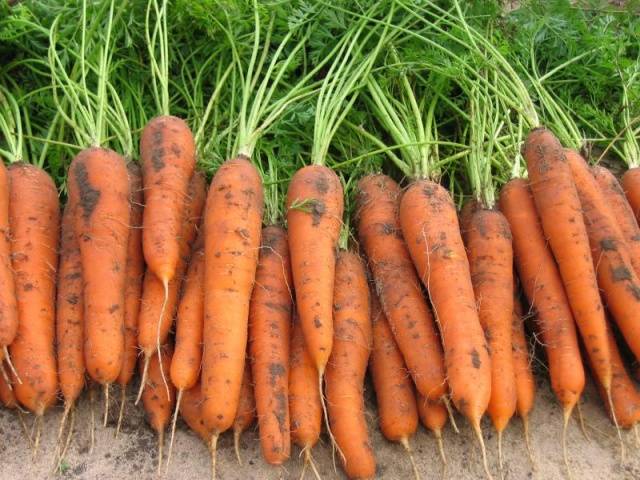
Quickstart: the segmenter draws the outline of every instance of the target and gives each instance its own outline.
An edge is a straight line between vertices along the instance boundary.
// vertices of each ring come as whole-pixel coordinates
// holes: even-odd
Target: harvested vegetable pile
[[[640,346],[640,18],[633,1],[625,7],[558,0],[524,2],[513,11],[493,2],[387,0],[292,2],[186,0],[10,2],[0,3],[0,229],[0,401],[15,412],[35,456],[40,448],[44,418],[61,398],[63,405],[53,451],[53,470],[64,473],[72,437],[80,427],[90,432],[92,451],[96,429],[113,427],[116,438],[133,409],[142,407],[158,439],[157,469],[170,477],[178,418],[207,444],[213,477],[229,474],[216,466],[221,435],[231,431],[238,463],[242,433],[256,422],[263,460],[285,471],[288,463],[303,462],[302,475],[321,477],[313,450],[325,438],[347,478],[374,478],[378,467],[365,407],[365,389],[374,389],[379,428],[387,441],[400,443],[417,479],[423,475],[411,443],[420,422],[435,435],[443,467],[448,463],[443,429],[472,429],[486,478],[504,476],[503,434],[518,415],[532,468],[541,461],[531,447],[531,415],[541,380],[549,383],[562,412],[562,463],[568,478],[577,459],[567,453],[567,427],[575,414],[585,430],[579,403],[590,373],[618,440],[621,461],[639,446],[640,391],[636,380]],[[92,404],[89,425],[77,425],[76,407],[86,393]],[[93,414],[97,395],[102,396],[102,422]],[[487,449],[488,429],[495,429],[497,441]],[[635,432],[632,448],[623,430]]]

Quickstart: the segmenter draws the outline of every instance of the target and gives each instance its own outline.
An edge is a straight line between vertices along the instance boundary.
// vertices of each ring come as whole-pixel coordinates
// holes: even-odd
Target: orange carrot
[[[217,172],[210,187],[205,216],[205,287],[203,340],[206,347],[203,352],[202,383],[204,399],[203,414],[215,438],[232,426],[239,403],[247,344],[249,307],[258,260],[264,197],[260,175],[256,168],[243,155],[224,163]]]
[[[18,407],[18,405],[13,389],[11,385],[3,375],[0,375],[0,401],[4,406],[6,408],[10,409],[14,409]]]
[[[628,201],[639,223],[640,223],[640,168],[631,168],[625,172],[622,178],[622,185]]]
[[[465,202],[462,208],[459,213],[459,221],[461,234],[466,246],[466,237],[470,229],[471,221],[473,215],[481,206],[479,202],[475,198],[471,198]]]
[[[491,387],[491,373],[490,360],[484,335],[478,316],[466,252],[461,238],[455,206],[448,192],[441,186],[429,180],[420,180],[411,184],[403,195],[400,206],[400,222],[404,237],[420,277],[429,293],[440,328],[444,346],[445,362],[449,386],[454,404],[469,420],[482,447],[484,468],[488,471],[480,425],[480,421],[489,403]]]
[[[260,438],[263,457],[269,464],[280,465],[286,461],[290,454],[290,426],[288,396],[290,341],[290,327],[292,315],[292,282],[287,233],[283,228],[273,225],[264,228],[262,232],[262,243],[256,275],[256,283],[251,300],[249,322],[249,350],[252,361],[252,376],[254,380],[256,410],[260,432]]]
[[[14,275],[11,264],[11,251],[10,238],[11,238],[9,213],[10,205],[10,181],[8,171],[0,160],[0,346],[6,359],[10,362],[7,348],[15,339],[18,329],[18,315],[15,286]]]
[[[334,300],[334,332],[333,349],[326,369],[326,395],[330,427],[341,455],[343,466],[348,477],[354,479],[375,478],[376,463],[366,424],[363,386],[372,343],[372,331],[370,309],[369,289],[364,265],[359,255],[346,251],[339,251],[337,255]]]
[[[591,256],[588,236],[581,212],[582,208],[569,164],[558,139],[550,132],[543,128],[537,128],[529,134],[525,143],[524,150],[534,201],[541,220],[542,226],[558,265],[559,269],[571,308],[588,353],[592,358],[599,377],[606,389],[610,390],[611,380],[611,362],[606,333],[606,321]]]
[[[183,398],[180,408],[180,415],[187,424],[204,442],[208,444],[211,438],[211,430],[206,427],[206,423],[202,415],[203,396],[202,395],[200,383],[197,383],[194,387],[188,390],[184,391]]]
[[[337,246],[343,211],[343,191],[338,177],[330,168],[319,165],[311,165],[298,170],[290,181],[286,204],[292,272],[299,317],[308,351],[315,365],[321,383],[327,362],[332,350],[333,332],[333,322],[332,305],[334,288],[335,264],[335,250]]]
[[[242,462],[240,452],[240,435],[254,422],[256,415],[256,407],[250,367],[248,360],[245,365],[238,408],[235,417],[233,426],[234,442],[234,448],[238,462],[241,466]]]
[[[442,431],[448,419],[448,414],[447,410],[442,402],[432,402],[418,394],[417,403],[418,412],[420,420],[424,427],[431,431],[434,435],[437,441],[440,454],[443,465],[446,466],[447,462],[444,450]]]
[[[369,175],[360,180],[358,186],[357,209],[359,238],[366,253],[384,312],[405,362],[418,390],[424,395],[433,400],[438,400],[447,393],[442,346],[436,332],[436,325],[429,307],[423,295],[419,281],[401,232],[398,217],[399,200],[401,193],[400,187],[390,178],[384,175]]]

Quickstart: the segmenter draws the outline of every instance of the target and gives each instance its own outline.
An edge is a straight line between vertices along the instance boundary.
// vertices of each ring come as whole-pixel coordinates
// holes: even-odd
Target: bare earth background
[[[134,408],[130,397],[121,435],[114,440],[114,417],[107,428],[96,426],[96,445],[92,455],[88,453],[90,441],[89,432],[90,405],[86,394],[78,406],[74,438],[65,460],[66,470],[59,478],[100,480],[132,478],[143,480],[159,478],[156,474],[157,442],[155,435],[147,425],[141,408]],[[569,424],[568,443],[574,479],[640,479],[640,452],[631,433],[623,432],[627,448],[626,462],[621,462],[615,432],[604,412],[594,386],[588,385],[582,405],[590,440],[585,439],[575,419]],[[514,419],[505,433],[503,479],[566,479],[561,450],[561,412],[546,381],[538,374],[538,392],[531,420],[531,432],[537,468],[532,469],[525,450],[520,419]],[[40,451],[33,462],[15,412],[0,409],[0,479],[35,479],[54,478],[50,471],[61,406],[47,413]],[[233,480],[299,478],[301,469],[298,448],[294,447],[292,458],[283,469],[271,467],[262,461],[257,430],[253,428],[243,435],[241,444],[243,465],[239,466],[234,456],[231,435],[227,434],[219,441],[218,478]],[[443,438],[449,462],[445,479],[484,479],[478,448],[469,427],[457,416],[461,432],[457,436],[448,425]],[[204,444],[180,422],[178,428],[172,464],[165,479],[208,479],[210,474],[209,456]],[[413,475],[406,455],[401,447],[386,441],[377,428],[371,385],[367,384],[367,408],[370,430],[378,462],[378,479],[412,479]],[[412,442],[422,479],[442,479],[442,469],[436,443],[432,435],[421,427]],[[328,440],[324,437],[313,451],[322,479],[345,478],[339,467],[337,475],[333,470]],[[497,439],[486,418],[483,427],[489,452],[490,466],[496,480],[500,478],[497,462]],[[102,405],[96,404],[96,416],[100,417]],[[117,406],[115,401],[111,407],[115,416]],[[26,416],[27,423],[31,425],[32,417]],[[313,479],[309,470],[305,478]]]

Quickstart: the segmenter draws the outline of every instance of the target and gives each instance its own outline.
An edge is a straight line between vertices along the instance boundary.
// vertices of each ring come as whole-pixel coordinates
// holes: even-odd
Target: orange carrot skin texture
[[[261,178],[256,168],[243,156],[223,163],[215,176],[210,187],[205,216],[205,294],[203,339],[206,347],[203,352],[202,383],[205,400],[203,411],[205,418],[214,432],[221,433],[232,426],[238,405],[244,368],[248,334],[249,304],[254,283],[260,245],[263,208],[263,192]]]
[[[586,163],[576,151],[566,150],[566,155],[579,193],[594,260],[597,266],[598,283],[607,302],[608,308],[636,358],[640,358],[640,281],[634,270],[626,243],[608,205]]]
[[[14,409],[18,407],[18,404],[13,390],[10,389],[8,384],[2,375],[0,375],[0,401],[5,408]]]
[[[142,229],[143,203],[142,178],[140,168],[137,164],[129,161],[128,166],[130,190],[130,227],[127,251],[125,297],[124,336],[124,353],[122,365],[117,381],[122,387],[129,383],[134,373],[138,355],[138,318],[140,310],[140,304],[142,293],[142,283],[144,275],[144,259],[142,249]]]
[[[558,140],[551,132],[543,128],[533,130],[527,137],[524,147],[524,154],[535,204],[540,217],[544,232],[558,265],[568,299],[588,354],[593,357],[594,366],[605,386],[610,385],[611,373],[609,347],[606,336],[606,322],[595,273],[586,229],[582,214],[582,208],[571,170],[563,149]]]
[[[446,372],[453,401],[457,409],[473,422],[479,422],[489,403],[491,384],[491,372],[489,355],[482,328],[478,317],[467,257],[460,233],[456,211],[450,195],[442,186],[427,180],[413,182],[403,195],[400,207],[400,221],[404,237],[419,275],[429,293],[440,328],[444,347]]]
[[[410,437],[416,432],[418,423],[418,413],[413,384],[411,380],[406,374],[406,367],[404,361],[376,295],[371,293],[371,308],[373,347],[370,358],[370,369],[376,396],[379,426],[383,434],[388,440],[397,442]]]
[[[202,336],[204,309],[204,239],[201,232],[194,245],[194,249],[188,268],[188,272],[183,284],[183,292],[178,309],[176,326],[175,345],[175,350],[172,361],[170,374],[173,385],[179,390],[188,390],[195,386],[199,378],[202,355]]]
[[[146,412],[149,423],[156,432],[162,432],[168,424],[175,405],[175,387],[168,382],[169,396],[162,379],[157,353],[151,357],[148,369],[148,380],[143,391],[142,396],[143,405]],[[168,345],[162,346],[162,359],[164,371],[168,371],[173,353],[172,348]],[[143,358],[139,363],[140,372],[143,366]]]
[[[335,270],[335,252],[339,235],[344,206],[342,186],[336,174],[328,167],[313,165],[298,170],[291,179],[288,190],[286,204],[292,272],[298,310],[306,344],[318,371],[322,375],[331,352],[333,337],[333,326],[332,307]]]
[[[9,348],[12,361],[22,382],[14,385],[15,396],[22,405],[37,415],[42,415],[46,409],[56,401],[57,383],[57,373],[54,349],[55,337],[55,283],[58,260],[58,250],[60,219],[57,190],[51,178],[40,168],[22,163],[14,163],[8,169],[11,186],[10,203],[10,226],[12,234],[12,266],[15,277],[19,323],[17,336]]]
[[[18,328],[18,315],[14,275],[11,265],[11,249],[10,240],[11,236],[9,218],[10,182],[8,172],[3,162],[0,161],[0,346],[7,346],[11,344],[16,336]]]
[[[90,148],[82,151],[74,159],[69,170],[69,200],[78,205],[78,212],[76,216],[75,229],[80,247],[83,269],[84,314],[85,336],[84,351],[86,369],[91,378],[101,384],[110,384],[116,380],[122,367],[124,352],[124,311],[127,253],[130,218],[129,203],[130,196],[128,174],[124,159],[114,151],[98,148]]]
[[[78,398],[85,384],[84,346],[84,328],[83,285],[82,264],[79,244],[75,232],[75,225],[77,210],[77,205],[68,202],[64,209],[61,228],[61,250],[58,270],[56,316],[57,357],[60,388],[66,403],[70,405]]]
[[[302,329],[296,317],[293,323],[291,342],[289,384],[289,403],[291,427],[291,438],[295,444],[302,448],[314,446],[319,439],[322,419],[322,411],[317,372],[314,362],[306,347]]]
[[[531,368],[531,360],[525,335],[522,307],[519,299],[516,295],[514,298],[514,307],[512,317],[512,347],[513,361],[516,384],[516,398],[517,396],[516,410],[519,416],[523,418],[527,417],[533,408],[536,388],[535,381]]]
[[[566,408],[574,407],[581,395],[585,384],[585,374],[580,352],[574,320],[558,268],[545,238],[530,190],[526,181],[521,179],[512,179],[502,188],[500,196],[500,209],[509,221],[512,233],[515,262],[524,291],[533,309],[537,312],[536,319],[547,356],[550,372],[551,386],[560,402]]]
[[[479,202],[475,198],[471,198],[465,202],[459,214],[459,219],[461,234],[466,246],[466,237],[470,229],[472,216],[481,206]]]
[[[290,342],[291,337],[290,328],[292,316],[292,282],[287,233],[283,228],[271,225],[264,228],[262,232],[262,244],[256,276],[256,281],[251,300],[249,330],[249,350],[252,361],[256,406],[262,452],[263,456],[268,463],[276,465],[284,463],[290,454],[290,426],[288,394]]]
[[[516,386],[512,350],[513,279],[513,260],[512,237],[507,219],[497,210],[478,209],[471,217],[467,236],[468,254],[472,281],[477,302],[480,321],[485,333],[490,353],[492,378],[491,383],[491,396],[488,408],[488,412],[497,431],[503,431],[516,410]]]
[[[640,167],[628,169],[623,176],[622,181],[622,185],[628,201],[639,223],[640,223]]]
[[[446,408],[442,402],[431,402],[418,394],[417,404],[420,420],[424,427],[437,434],[441,433],[448,420],[448,413]]]
[[[437,400],[447,393],[444,364],[444,357],[440,340],[437,335],[435,321],[423,294],[417,274],[406,245],[402,237],[398,216],[400,188],[392,179],[384,175],[369,175],[361,180],[358,185],[357,208],[359,237],[368,259],[382,306],[409,371],[419,391],[433,400]]]
[[[372,333],[369,290],[364,264],[360,257],[353,252],[341,251],[337,254],[334,302],[334,335],[333,348],[326,371],[326,397],[330,427],[342,455],[343,466],[348,477],[355,479],[374,478],[376,471],[376,463],[365,420],[364,389],[364,381],[372,343]]]
[[[252,381],[251,370],[248,362],[246,362],[242,382],[239,404],[234,421],[233,428],[235,432],[243,432],[252,424],[256,416],[256,406],[254,396],[254,389]]]
[[[160,330],[160,344],[166,342],[178,304],[179,292],[188,263],[192,245],[197,236],[197,227],[200,223],[206,199],[206,183],[203,175],[198,172],[192,177],[183,210],[181,232],[179,238],[179,247],[180,255],[174,278],[168,283],[168,297],[164,314],[160,320],[164,298],[164,287],[161,280],[148,268],[143,281],[143,292],[138,323],[138,343],[140,348],[146,356],[150,356],[157,350],[158,321],[161,321]]]
[[[142,132],[140,150],[143,172],[145,206],[143,218],[143,248],[145,261],[149,268],[159,279],[169,281],[175,276],[180,256],[180,238],[184,212],[185,200],[188,192],[190,180],[195,170],[195,143],[193,135],[185,121],[173,116],[163,115],[149,121]]]
[[[606,168],[599,166],[592,167],[592,172],[597,181],[606,202],[614,216],[614,222],[620,229],[622,235],[626,243],[636,275],[640,275],[640,228],[637,220],[626,198],[622,187],[615,176]]]
[[[202,394],[201,387],[198,382],[193,388],[186,390],[183,394],[182,401],[180,407],[180,415],[187,424],[205,443],[209,444],[213,432],[207,428],[206,423],[202,415],[202,407],[204,400]]]

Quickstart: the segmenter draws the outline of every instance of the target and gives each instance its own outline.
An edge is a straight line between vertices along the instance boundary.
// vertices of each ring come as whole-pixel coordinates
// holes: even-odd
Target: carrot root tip
[[[118,418],[115,433],[113,438],[117,438],[121,429],[124,413],[126,401],[126,390],[127,386],[122,384],[121,389],[121,394],[119,410]]]
[[[535,459],[530,439],[529,428],[528,416],[522,417],[524,434],[525,444],[530,462],[533,470],[537,470]]]
[[[242,465],[242,459],[240,453],[240,438],[242,431],[238,428],[234,428],[233,437],[234,435],[234,449],[237,461],[239,465]]]
[[[11,357],[7,346],[4,346],[3,349],[4,354],[4,358],[12,373],[18,383],[21,384],[23,383],[20,377],[11,360]],[[8,385],[11,385],[10,382],[7,382]]]
[[[572,471],[570,465],[567,448],[567,430],[570,417],[573,409],[573,405],[564,408],[563,413],[563,418],[562,441],[563,459],[567,473],[567,477],[571,480],[573,478]]]
[[[145,388],[148,376],[148,372],[150,361],[150,356],[145,353],[145,356],[143,365],[143,369],[141,377],[140,386],[134,404],[136,407],[139,403]]]
[[[168,453],[165,473],[167,473],[169,468],[171,459],[174,442],[177,420],[184,390],[180,389],[178,392],[176,400],[176,404],[172,421],[171,429],[171,433]]]
[[[620,450],[621,462],[624,462],[626,457],[626,451],[624,441],[622,437],[621,430],[619,423],[618,423],[616,414],[612,399],[610,386],[606,391],[612,419],[615,427],[619,442],[620,446]]]
[[[446,395],[443,395],[442,398],[443,403],[447,411],[450,422],[455,433],[458,434],[460,433],[454,416],[450,401]]]
[[[580,427],[581,430],[583,435],[588,442],[591,442],[591,439],[587,432],[583,414],[582,415],[581,405],[579,401],[578,402],[576,406],[577,408],[578,419]]]
[[[490,472],[488,464],[486,449],[480,425],[479,420],[473,423],[473,428],[479,442],[481,451],[483,467],[488,480],[494,480]]]
[[[210,454],[211,460],[211,479],[214,480],[216,479],[216,475],[217,445],[219,434],[218,433],[214,433],[211,438],[209,445]]]
[[[403,437],[400,442],[404,448],[408,455],[411,464],[415,479],[419,480],[421,477],[414,458],[413,453],[408,440],[407,437]]]
[[[109,406],[109,401],[110,383],[109,385],[108,383],[104,385],[104,403],[105,401],[104,410],[103,427],[106,427],[108,422]]]

